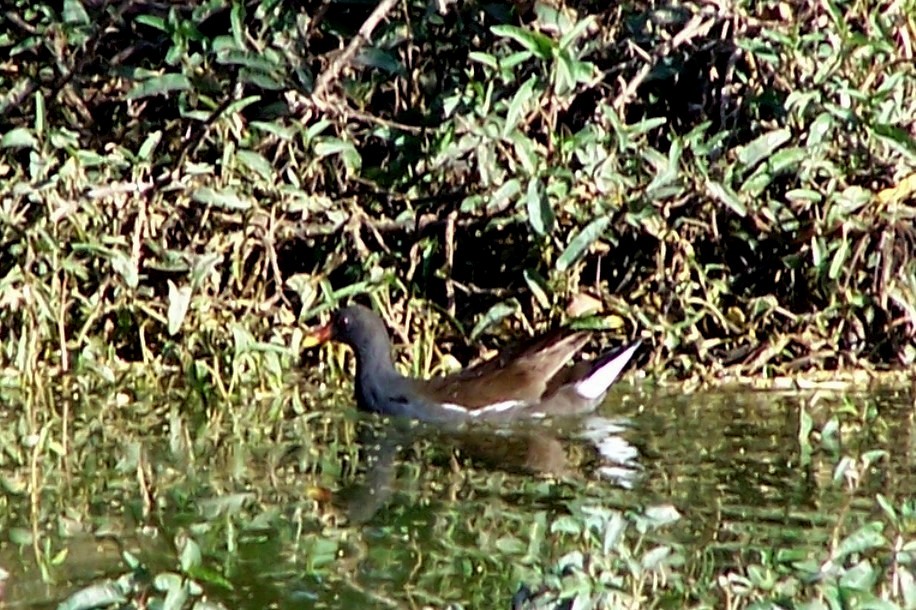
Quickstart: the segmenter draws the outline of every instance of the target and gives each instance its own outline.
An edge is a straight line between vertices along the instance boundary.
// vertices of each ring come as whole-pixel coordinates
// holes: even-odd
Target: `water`
[[[52,608],[79,588],[130,572],[120,552],[127,549],[142,562],[149,577],[186,568],[210,600],[235,608],[442,606],[455,602],[466,608],[507,607],[520,582],[533,583],[553,561],[580,547],[585,533],[564,529],[570,515],[609,508],[635,515],[647,507],[670,507],[681,519],[648,538],[683,550],[681,577],[714,579],[764,556],[785,552],[795,559],[824,550],[836,536],[839,520],[846,530],[875,517],[877,493],[898,504],[916,492],[916,445],[912,396],[900,390],[865,394],[740,392],[684,395],[619,390],[602,409],[603,424],[563,424],[455,435],[367,424],[337,404],[318,414],[278,420],[260,430],[209,424],[171,412],[165,431],[140,425],[122,435],[82,432],[77,421],[70,453],[39,464],[40,474],[30,466],[1,462],[5,494],[0,497],[0,567],[8,573],[0,591],[0,607]],[[602,444],[613,460],[594,448],[608,421],[617,426],[614,441]],[[27,493],[33,477],[42,482],[41,495]],[[873,464],[861,468],[863,456],[877,455]]]

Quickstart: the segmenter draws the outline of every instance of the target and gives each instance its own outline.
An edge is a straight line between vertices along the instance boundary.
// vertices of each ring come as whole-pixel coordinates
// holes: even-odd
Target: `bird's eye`
[[[338,324],[342,327],[346,327],[349,325],[350,321],[348,317],[346,316],[341,316],[338,320]]]

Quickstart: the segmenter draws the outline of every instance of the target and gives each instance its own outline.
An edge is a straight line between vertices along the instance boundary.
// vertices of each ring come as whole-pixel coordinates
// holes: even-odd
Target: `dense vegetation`
[[[722,371],[757,375],[817,368],[898,367],[916,359],[916,232],[913,221],[916,109],[912,3],[744,3],[733,6],[576,3],[329,3],[307,9],[280,2],[102,3],[67,0],[58,6],[15,1],[4,16],[0,42],[9,57],[0,63],[0,165],[3,362],[25,371],[147,361],[165,352],[184,362],[221,355],[242,334],[291,347],[291,328],[352,295],[367,293],[404,334],[428,331],[441,338],[486,335],[500,319],[518,326],[513,335],[580,312],[600,314],[580,321],[650,338],[652,370],[683,376]]]

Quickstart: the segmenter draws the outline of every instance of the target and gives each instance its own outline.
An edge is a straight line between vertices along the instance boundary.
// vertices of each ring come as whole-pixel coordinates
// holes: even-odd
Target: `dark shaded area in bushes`
[[[10,290],[44,282],[49,298],[72,299],[66,334],[88,340],[81,327],[101,301],[112,324],[93,324],[91,333],[117,340],[121,358],[141,358],[135,334],[151,311],[166,315],[170,281],[217,300],[230,311],[247,312],[252,301],[278,302],[305,317],[341,298],[372,291],[395,306],[407,298],[426,298],[470,328],[495,305],[513,302],[502,322],[548,324],[583,290],[603,304],[601,315],[623,319],[619,332],[648,337],[658,369],[686,376],[727,366],[744,375],[812,367],[893,366],[913,362],[916,321],[910,175],[914,145],[913,68],[894,41],[907,16],[859,6],[838,17],[815,7],[748,3],[727,14],[710,5],[488,3],[461,2],[438,11],[426,1],[398,4],[348,56],[347,48],[375,5],[89,3],[63,16],[60,4],[36,10],[23,1],[11,4],[0,30],[9,58],[0,62],[3,204],[0,269]],[[81,278],[64,292],[50,281],[61,274]],[[53,346],[60,325],[50,320],[40,335]],[[214,255],[218,280],[194,267]],[[19,324],[19,313],[0,313],[0,326]],[[185,271],[159,273],[177,257]],[[167,332],[160,319],[146,334]],[[533,293],[535,275],[545,282]]]

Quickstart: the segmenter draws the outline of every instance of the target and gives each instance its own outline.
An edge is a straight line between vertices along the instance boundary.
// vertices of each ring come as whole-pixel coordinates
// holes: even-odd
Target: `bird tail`
[[[574,384],[575,392],[582,397],[591,400],[596,400],[603,396],[618,377],[641,345],[641,341],[637,341],[629,345],[616,348],[604,354],[595,360],[592,364],[591,370]]]

